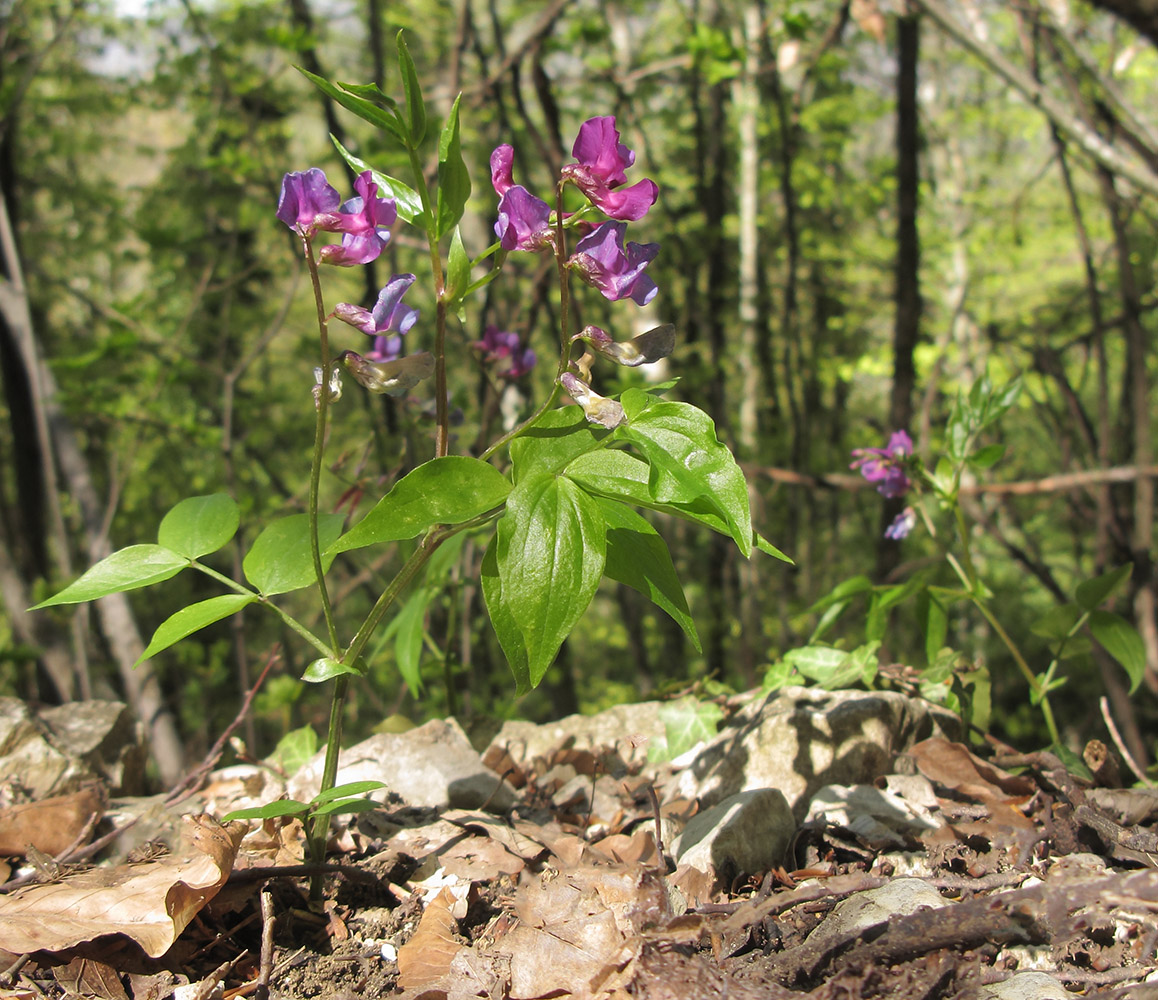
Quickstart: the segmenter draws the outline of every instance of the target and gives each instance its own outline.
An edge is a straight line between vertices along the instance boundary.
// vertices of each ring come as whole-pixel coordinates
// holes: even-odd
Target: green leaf
[[[700,743],[711,740],[716,734],[718,723],[724,718],[724,711],[713,702],[703,702],[691,695],[659,708],[659,718],[664,724],[667,743],[665,757],[673,760]]]
[[[445,456],[428,461],[403,477],[362,520],[327,549],[331,554],[385,542],[413,538],[437,524],[459,524],[502,505],[511,489],[511,483],[492,466],[477,459],[464,456]]]
[[[148,646],[137,660],[135,666],[197,631],[232,615],[257,599],[255,594],[227,594],[202,601],[186,607],[173,614],[157,628]]]
[[[807,610],[807,614],[813,614],[832,604],[846,602],[851,598],[874,589],[872,581],[866,575],[859,575],[843,581],[835,586],[829,593],[817,601]]]
[[[1093,775],[1082,756],[1063,744],[1054,742],[1049,749],[1055,756],[1059,758],[1069,773],[1083,780],[1093,783],[1094,779]]]
[[[421,656],[424,640],[425,615],[432,593],[424,587],[410,596],[394,618],[397,622],[395,641],[395,654],[398,668],[412,695],[418,699],[423,689],[421,674]]]
[[[316,731],[310,726],[304,726],[291,731],[281,738],[270,757],[271,761],[280,767],[287,777],[291,777],[314,756],[318,748],[318,739]]]
[[[1030,631],[1037,636],[1050,640],[1059,641],[1067,637],[1082,614],[1081,609],[1074,603],[1067,604],[1050,608],[1030,624]]]
[[[221,818],[223,823],[244,819],[267,819],[287,816],[304,815],[309,812],[310,806],[306,803],[290,799],[280,799],[261,806],[232,811]]]
[[[246,577],[263,595],[270,596],[303,588],[316,582],[310,542],[309,514],[295,514],[274,521],[261,532],[243,560],[243,569]],[[318,514],[318,529],[323,571],[328,570],[334,556],[326,551],[339,538],[343,521],[342,514]]]
[[[462,156],[460,136],[459,113],[460,94],[455,100],[439,138],[439,155],[437,200],[438,232],[439,239],[453,229],[461,219],[471,192],[471,183],[468,170]]]
[[[795,561],[758,532],[754,532],[754,542],[758,550],[790,565],[795,565]]]
[[[1022,378],[1017,376],[1000,389],[995,390],[988,386],[979,415],[979,430],[989,426],[1002,417],[1016,402],[1020,394],[1022,386]]]
[[[300,67],[296,67],[300,72],[324,93],[341,105],[376,127],[391,134],[405,145],[407,141],[407,133],[404,125],[397,113],[385,111],[372,102],[354,94]]]
[[[379,188],[379,196],[393,198],[399,217],[410,224],[422,216],[422,204],[419,194],[403,182],[373,169],[365,161],[349,152],[332,134],[330,139],[339,153],[356,173],[361,173],[367,170],[371,171],[372,178]]]
[[[498,568],[498,551],[508,548],[496,534],[487,549],[481,564],[480,576],[484,600],[492,626],[510,666],[516,682],[516,693],[522,696],[532,688],[526,647],[520,629],[506,601]]]
[[[367,812],[381,807],[381,803],[371,799],[352,799],[354,800],[345,799],[324,804],[311,810],[311,814],[315,816],[328,816],[340,814]]]
[[[318,793],[311,801],[311,805],[316,805],[344,798],[348,798],[388,787],[385,783],[377,780],[366,779],[358,781],[345,783]]]
[[[520,482],[508,496],[506,512],[497,525],[497,535],[503,541],[497,552],[503,599],[525,642],[530,685],[538,686],[562,643],[587,608],[604,572],[606,545],[606,525],[596,501],[569,479],[541,472]]]
[[[630,418],[616,433],[638,447],[651,464],[650,486],[653,498],[659,502],[684,504],[702,498],[712,505],[729,525],[731,535],[745,557],[750,556],[753,548],[753,531],[750,518],[747,482],[729,450],[718,441],[714,423],[706,413],[687,403],[660,400]]]
[[[1125,670],[1131,681],[1130,694],[1134,693],[1143,679],[1146,668],[1146,656],[1143,640],[1133,625],[1120,616],[1107,611],[1095,610],[1090,613],[1088,624],[1095,639]]]
[[[234,537],[240,522],[240,511],[235,501],[225,493],[189,498],[178,503],[162,519],[158,532],[158,544],[189,559],[195,559],[218,550]]]
[[[1111,596],[1129,579],[1133,568],[1131,564],[1127,564],[1078,585],[1076,592],[1077,603],[1083,610],[1092,611],[1098,608]]]
[[[57,605],[85,602],[116,593],[134,590],[170,579],[190,564],[187,558],[160,545],[138,544],[114,552],[85,572],[82,576],[56,595],[34,606],[31,611]]]
[[[698,652],[703,650],[666,543],[651,524],[624,504],[602,498],[598,502],[607,526],[605,575],[636,590],[648,598],[679,624]]]
[[[978,469],[988,469],[997,463],[1005,454],[1005,445],[1000,443],[993,443],[976,450],[968,459],[969,464]]]
[[[510,445],[510,455],[513,467],[513,477],[516,483],[527,476],[537,472],[559,472],[578,456],[599,448],[611,432],[601,427],[593,427],[587,421],[581,408],[577,406],[565,406],[547,412],[529,429],[514,439]]]
[[[806,646],[785,653],[782,660],[796,669],[800,674],[828,690],[849,686],[860,681],[865,664],[846,651],[824,646]],[[874,649],[876,644],[870,644]]]
[[[922,608],[921,618],[925,635],[925,647],[927,662],[932,665],[940,652],[945,647],[948,631],[948,611],[946,605],[938,594],[926,589],[920,597]]]
[[[455,309],[462,299],[470,283],[471,262],[462,242],[460,227],[454,226],[449,253],[445,297],[450,309]]]
[[[779,661],[770,666],[765,673],[762,685],[762,691],[774,691],[800,678],[792,664]]]
[[[411,145],[416,149],[425,137],[426,125],[426,112],[414,63],[403,37],[401,29],[396,36],[396,43],[406,103]]]
[[[322,657],[311,662],[300,679],[309,683],[321,683],[342,675],[362,676],[363,672],[356,666],[348,665],[329,657]]]

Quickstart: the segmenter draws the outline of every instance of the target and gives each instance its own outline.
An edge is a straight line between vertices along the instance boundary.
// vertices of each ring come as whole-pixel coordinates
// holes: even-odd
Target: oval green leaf
[[[261,532],[243,560],[243,568],[246,578],[263,594],[269,596],[300,589],[317,582],[311,553],[309,518],[308,514],[296,514],[274,521]],[[319,514],[318,519],[319,546],[323,553],[322,560],[323,572],[328,569],[334,557],[325,551],[336,541],[341,532],[343,516],[335,514]]]
[[[1130,693],[1134,694],[1143,679],[1146,669],[1146,656],[1144,643],[1136,628],[1122,617],[1106,611],[1096,610],[1090,613],[1088,624],[1095,639],[1125,670],[1131,680]]]
[[[459,119],[459,105],[461,98],[461,93],[456,98],[440,135],[439,152],[437,206],[437,233],[440,238],[453,229],[461,219],[471,192],[471,181],[461,150]]]
[[[232,811],[224,816],[220,822],[226,823],[241,819],[265,819],[307,814],[309,810],[309,804],[291,799],[282,799],[261,806]]]
[[[343,798],[347,798],[388,787],[385,783],[380,781],[368,779],[338,785],[319,793],[313,797],[310,804],[315,805]]]
[[[412,538],[438,524],[459,524],[502,505],[511,489],[509,481],[492,466],[477,459],[463,456],[446,456],[426,462],[402,478],[363,519],[328,549],[329,555],[369,545]]]
[[[1129,577],[1133,569],[1132,564],[1127,564],[1078,585],[1075,596],[1078,603],[1083,610],[1092,611],[1101,606],[1109,597],[1113,595]]]
[[[230,616],[257,599],[256,595],[249,594],[245,595],[229,594],[202,601],[182,609],[171,616],[157,628],[148,646],[137,660],[135,666],[197,631],[207,626]]]
[[[215,494],[207,496],[191,497],[178,503],[162,519],[158,532],[158,544],[190,559],[195,559],[218,550],[233,538],[240,524],[240,511],[235,501],[226,494]]]
[[[117,551],[100,561],[62,591],[30,609],[35,610],[57,605],[85,602],[116,593],[133,590],[170,579],[189,565],[188,558],[160,545],[138,544]]]
[[[348,665],[329,657],[323,657],[311,662],[300,679],[309,683],[321,683],[345,674],[357,676],[362,676],[362,672],[354,666]]]

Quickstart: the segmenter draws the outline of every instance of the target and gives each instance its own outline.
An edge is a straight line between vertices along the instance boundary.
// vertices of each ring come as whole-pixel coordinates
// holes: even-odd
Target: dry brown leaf
[[[98,998],[98,1000],[128,1000],[128,996],[115,969],[105,963],[81,957],[77,957],[67,964],[53,969],[53,975],[66,994],[74,994],[84,997]]]
[[[645,864],[654,865],[658,863],[658,855],[654,837],[648,829],[638,829],[634,835],[616,834],[603,838],[592,845],[593,849],[603,854],[610,859],[627,864]]]
[[[29,886],[0,899],[0,939],[6,948],[18,953],[63,950],[103,935],[122,934],[137,942],[151,958],[163,955],[202,907],[215,895],[229,876],[245,824],[232,824],[227,829],[208,816],[186,817],[181,848],[152,862],[91,870],[57,882]]]
[[[433,984],[449,972],[453,958],[465,947],[456,937],[457,922],[451,911],[458,901],[450,889],[444,888],[427,906],[413,936],[398,951],[397,962],[399,970],[398,986],[404,989],[419,989]]]
[[[993,766],[972,754],[963,744],[950,742],[940,738],[930,738],[915,745],[909,752],[916,761],[921,773],[932,782],[983,802],[994,799],[1005,800],[1010,796],[1031,796],[1037,788],[1031,778],[1015,776]]]
[[[88,786],[71,794],[13,806],[0,810],[0,856],[23,856],[29,843],[49,856],[58,855],[74,844],[94,815],[103,815],[105,804],[104,794],[98,786]]]

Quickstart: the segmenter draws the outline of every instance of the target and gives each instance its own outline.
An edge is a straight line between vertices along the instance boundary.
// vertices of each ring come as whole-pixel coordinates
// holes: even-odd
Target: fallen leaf
[[[53,968],[53,975],[66,994],[74,994],[84,997],[92,997],[101,1000],[128,1000],[128,996],[115,969],[105,963],[81,957],[77,957],[67,964]]]
[[[93,869],[52,883],[29,886],[0,899],[0,939],[11,952],[60,951],[104,935],[122,934],[137,942],[151,958],[163,955],[203,906],[213,898],[228,878],[246,825],[233,823],[227,828],[205,815],[186,818],[179,849],[154,861],[105,869]]]
[[[104,793],[96,786],[88,786],[70,794],[11,806],[0,811],[0,856],[23,856],[29,844],[51,857],[61,854],[76,842],[95,814],[97,819],[103,814],[105,803]]]
[[[398,986],[404,989],[418,989],[433,984],[449,972],[452,960],[465,947],[456,937],[457,923],[451,909],[459,902],[449,888],[443,888],[427,906],[412,937],[398,951],[397,963],[399,969]]]

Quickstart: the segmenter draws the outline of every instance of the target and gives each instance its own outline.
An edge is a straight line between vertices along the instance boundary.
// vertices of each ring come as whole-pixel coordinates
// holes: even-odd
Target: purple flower
[[[907,537],[916,524],[917,516],[913,507],[906,507],[901,513],[896,516],[884,533],[884,537],[899,541]]]
[[[389,228],[398,219],[394,200],[377,196],[378,186],[372,179],[371,171],[366,170],[353,183],[357,195],[341,205],[338,213],[339,223],[333,230],[343,232],[342,244],[324,247],[318,256],[321,262],[341,266],[350,266],[367,263],[377,258],[390,238]]]
[[[276,214],[278,218],[301,235],[310,237],[319,229],[336,231],[340,221],[338,213],[340,197],[336,189],[329,184],[323,171],[315,167],[303,172],[289,172],[284,175]]]
[[[907,459],[912,453],[912,443],[908,434],[902,430],[892,434],[886,447],[853,450],[854,461],[850,465],[850,469],[858,469],[867,481],[875,484],[879,493],[885,497],[892,498],[901,496],[911,488],[911,483],[906,473]]]
[[[512,176],[513,148],[506,143],[495,148],[491,156],[491,175],[493,188],[500,196],[498,220],[493,228],[504,251],[516,250],[537,251],[549,246],[552,239],[550,227],[550,207],[546,202],[534,196],[524,187],[514,184]]]
[[[419,315],[419,311],[402,302],[403,296],[415,280],[415,274],[401,274],[393,276],[386,286],[381,289],[377,301],[371,311],[348,303],[339,303],[334,310],[334,317],[355,327],[374,339],[372,349],[364,356],[372,362],[391,361],[401,356],[402,336],[413,326]]]
[[[635,221],[645,216],[658,197],[658,186],[647,178],[627,188],[620,187],[626,182],[625,170],[635,162],[634,152],[620,142],[614,115],[590,118],[580,128],[572,153],[578,162],[563,167],[563,177],[574,182],[593,204],[612,219]]]
[[[472,346],[483,352],[483,361],[489,364],[510,358],[511,364],[507,370],[497,373],[502,377],[514,379],[526,374],[533,368],[536,362],[536,353],[531,349],[522,347],[518,333],[500,330],[495,324],[487,325],[482,340],[473,342]]]
[[[642,306],[650,302],[657,292],[657,285],[643,272],[659,251],[659,244],[624,243],[626,224],[622,222],[609,222],[601,225],[577,244],[576,251],[569,263],[578,270],[584,279],[598,289],[610,302],[629,297]]]

